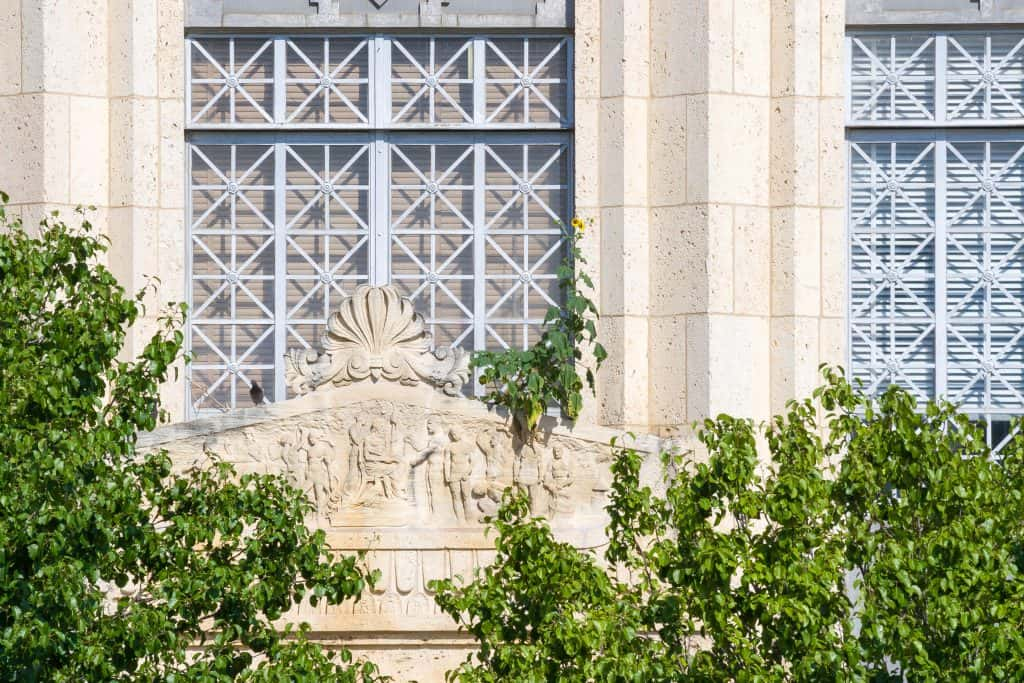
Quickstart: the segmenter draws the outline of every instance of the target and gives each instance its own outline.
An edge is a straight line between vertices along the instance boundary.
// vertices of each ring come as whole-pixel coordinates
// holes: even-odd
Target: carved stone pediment
[[[415,312],[413,303],[400,295],[394,287],[363,285],[341,303],[338,310],[330,316],[322,342],[324,351],[306,350],[291,351],[286,358],[286,381],[293,392],[302,395],[329,385],[343,386],[362,381],[392,381],[408,386],[424,383],[439,389],[450,396],[458,396],[469,379],[469,356],[463,349],[443,347],[432,351],[432,337],[426,330],[424,318]]]

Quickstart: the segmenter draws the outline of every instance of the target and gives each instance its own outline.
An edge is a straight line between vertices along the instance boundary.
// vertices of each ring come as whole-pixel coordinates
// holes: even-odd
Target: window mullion
[[[934,264],[935,306],[935,383],[937,396],[945,396],[947,391],[948,364],[947,351],[947,265],[946,184],[947,180],[946,167],[947,147],[945,137],[941,133],[936,141],[934,178],[935,186],[935,241],[934,245],[935,255]]]
[[[390,252],[389,248],[391,236],[390,213],[390,144],[388,136],[378,133],[370,144],[372,150],[371,171],[372,217],[371,225],[370,284],[377,286],[388,284],[390,280]]]
[[[947,35],[943,33],[936,36],[935,72],[934,76],[935,90],[935,120],[938,125],[945,125],[947,113],[947,75],[948,71],[947,64],[948,44]]]
[[[275,124],[281,124],[285,123],[286,100],[287,56],[285,39],[274,38],[274,72],[273,95],[273,116]]]
[[[274,223],[275,227],[274,244],[275,254],[274,265],[274,402],[286,400],[287,394],[285,379],[284,357],[287,351],[287,268],[286,189],[287,176],[286,171],[286,144],[279,142],[274,145],[275,149],[274,174]]]
[[[473,68],[471,76],[473,81],[473,116],[475,125],[482,126],[486,124],[486,66],[485,62],[486,56],[486,38],[475,38],[473,42]]]

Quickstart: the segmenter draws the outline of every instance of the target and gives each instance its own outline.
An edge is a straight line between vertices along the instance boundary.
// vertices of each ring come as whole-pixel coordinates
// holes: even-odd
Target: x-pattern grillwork
[[[554,67],[558,58],[566,59],[569,46],[567,39],[552,40],[521,40],[503,41],[492,39],[486,41],[488,61],[499,63],[499,69],[487,68],[501,75],[487,77],[488,100],[487,123],[493,123],[511,115],[510,109],[517,109],[514,119],[529,122],[539,118],[542,122],[551,119],[558,121],[564,120],[562,99],[565,94],[565,84],[564,71]],[[538,105],[544,114],[540,117],[531,112],[531,106]],[[520,54],[510,58],[510,47],[514,47]],[[499,97],[494,105],[490,103],[492,92]]]
[[[548,307],[558,305],[551,293],[563,244],[555,237],[560,235],[562,221],[559,211],[550,205],[549,198],[553,197],[564,202],[565,186],[560,182],[545,182],[555,166],[565,162],[566,149],[564,145],[535,146],[525,145],[489,145],[484,148],[493,170],[485,188],[489,204],[492,200],[497,209],[486,214],[486,249],[498,258],[499,267],[489,266],[487,276],[487,336],[505,349],[514,344],[499,329],[512,328],[519,336],[519,345],[528,346],[532,329],[541,323]],[[510,216],[517,213],[513,223],[521,227],[511,231],[504,227]],[[531,163],[531,154],[540,157],[541,163]]]
[[[571,38],[553,36],[468,36],[462,37],[293,35],[268,38],[197,36],[188,39],[190,86],[188,90],[189,125],[206,129],[236,127],[373,129],[430,127],[497,129],[547,128],[556,129],[571,126]]]
[[[435,337],[458,346],[472,340],[474,311],[473,290],[474,268],[465,264],[472,263],[475,225],[472,209],[474,145],[428,146],[392,145],[392,200],[392,281],[400,284],[408,297],[413,300],[424,315]]]
[[[950,67],[947,71],[947,118],[991,118],[995,115],[1013,118],[1024,118],[1024,108],[1021,101],[1022,91],[1022,65],[1024,38],[1014,39],[1002,46],[1008,48],[1005,53],[1000,54],[1000,40],[994,46],[992,34],[969,34],[961,37],[954,34],[948,37],[949,62]]]
[[[1013,436],[1005,427],[1010,415],[1024,414],[1024,144],[1019,139],[1000,141],[971,138],[947,140],[940,138],[934,141],[851,142],[851,190],[850,201],[851,289],[850,328],[853,375],[865,379],[868,390],[879,391],[891,383],[903,384],[922,400],[941,394],[983,420],[995,446]],[[934,169],[944,170],[933,183]]]
[[[320,39],[299,40],[287,39],[286,43],[289,62],[289,74],[285,81],[287,86],[293,86],[304,98],[287,110],[285,124],[310,119],[327,124],[334,122],[356,122],[369,125],[367,98],[358,95],[369,82],[368,73],[363,73],[362,61],[368,62],[369,39],[334,39],[326,37]],[[346,86],[355,87],[356,103],[343,91]],[[335,104],[341,104],[347,116],[332,113]],[[314,47],[320,52],[313,57],[307,54]],[[292,71],[301,72],[309,70],[301,76],[290,75]],[[299,63],[296,67],[291,66],[297,59]]]
[[[1024,120],[1024,35],[1019,31],[994,30],[986,32],[971,31],[897,32],[862,31],[848,34],[850,99],[847,120],[852,126],[890,124],[901,126],[936,126]]]
[[[869,83],[870,91],[865,99],[855,98],[851,119],[873,118],[880,100],[887,100],[884,110],[894,117],[898,116],[902,106],[909,106],[914,110],[913,114],[902,114],[902,116],[933,118],[934,114],[930,103],[921,100],[921,92],[915,93],[909,83],[927,83],[934,80],[934,69],[927,69],[924,74],[919,73],[920,67],[934,57],[935,37],[927,37],[907,56],[902,58],[898,47],[897,38],[894,34],[888,41],[878,41],[888,49],[880,53],[868,46],[863,38],[854,36],[852,40],[852,49],[868,60],[870,68],[867,74],[856,73],[852,79]]]
[[[316,346],[330,312],[358,283],[393,284],[412,299],[439,343],[474,348],[526,347],[534,339],[548,307],[558,303],[557,271],[563,251],[562,226],[571,214],[571,38],[553,35],[321,35],[303,33],[270,37],[212,35],[187,37],[190,241],[189,402],[193,414],[245,405],[247,389],[259,382],[269,402],[287,398],[282,359],[287,349]]]
[[[368,206],[370,145],[285,145],[284,149],[287,174],[285,224],[288,260],[286,270],[289,341],[308,349],[314,347],[329,315],[343,297],[350,294],[355,285],[368,279],[369,226]]]
[[[934,343],[935,310],[932,302],[935,228],[931,205],[924,204],[931,196],[934,143],[914,149],[909,156],[894,144],[867,146],[853,143],[851,164],[858,178],[851,187],[851,258],[854,282],[851,315],[854,352],[866,356],[866,364],[853,370],[864,374],[870,391],[892,382],[904,384],[922,398],[927,398],[934,386],[929,376],[933,370],[930,354],[921,355],[922,345]],[[922,363],[927,374],[922,377]]]
[[[229,38],[217,44],[225,54],[219,59],[199,40],[191,40],[192,86],[193,111],[190,118],[190,123],[201,123],[219,114],[222,122],[233,124],[243,122],[239,119],[243,109],[256,114],[262,121],[273,122],[273,114],[249,91],[260,85],[268,90],[273,82],[272,74],[266,73],[260,76],[260,71],[266,71],[266,60],[272,56],[273,40],[254,41],[250,39]],[[225,101],[227,105],[227,112],[222,111]],[[211,93],[204,98],[203,92]],[[261,93],[260,98],[266,100]]]
[[[949,269],[948,302],[950,362],[950,397],[989,411],[1024,405],[1024,397],[1021,393],[1024,379],[1024,294],[1021,290],[1024,271],[1024,217],[1021,213],[1024,145],[981,143],[946,143],[949,189],[947,196]]]
[[[193,177],[208,178],[214,182],[192,182],[193,204],[204,202],[209,205],[192,221],[192,247],[200,256],[202,272],[193,274],[193,308],[191,312],[193,348],[196,355],[191,372],[207,376],[208,381],[202,386],[192,403],[194,410],[218,396],[230,402],[235,400],[240,382],[248,388],[254,379],[274,366],[261,352],[273,331],[274,305],[266,300],[263,291],[274,275],[265,272],[266,260],[274,245],[273,223],[262,209],[263,199],[255,203],[248,194],[261,195],[274,192],[274,186],[265,181],[267,161],[272,161],[273,146],[224,147],[202,148],[193,146],[192,151]],[[211,153],[223,158],[221,165],[210,158]]]
[[[430,38],[424,39],[392,40],[392,123],[401,123],[411,119],[424,123],[439,123],[448,119],[441,117],[442,108],[455,112],[457,122],[474,123],[472,95],[467,99],[460,93],[460,86],[471,86],[473,82],[472,74],[468,71],[473,44],[472,40],[456,40],[444,38]]]
[[[849,78],[848,129],[865,128],[850,133],[850,371],[877,391],[894,381],[913,390],[922,400],[940,395],[957,402],[984,426],[990,443],[996,450],[1013,437],[1010,417],[1024,415],[1024,139],[1008,126],[1024,124],[1024,31],[1003,29],[957,31],[862,30],[847,35]]]

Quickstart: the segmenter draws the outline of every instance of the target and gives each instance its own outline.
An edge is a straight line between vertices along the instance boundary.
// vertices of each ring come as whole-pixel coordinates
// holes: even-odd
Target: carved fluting
[[[415,312],[413,304],[392,286],[375,287],[364,285],[357,288],[353,295],[343,300],[338,310],[330,316],[322,342],[324,351],[306,350],[292,350],[286,358],[286,381],[295,394],[304,394],[329,385],[342,386],[362,381],[390,381],[409,386],[426,383],[452,396],[460,395],[463,387],[469,380],[469,356],[464,350],[457,348],[441,348],[432,352],[432,335],[426,331],[424,319]]]

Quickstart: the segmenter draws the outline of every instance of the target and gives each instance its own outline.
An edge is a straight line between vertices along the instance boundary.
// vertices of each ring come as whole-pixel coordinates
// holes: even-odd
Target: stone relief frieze
[[[194,467],[215,459],[228,460],[241,472],[281,473],[315,503],[319,523],[326,528],[400,526],[443,528],[477,526],[496,511],[505,489],[516,483],[529,493],[533,513],[553,519],[600,517],[608,484],[609,446],[557,435],[525,444],[504,424],[394,402],[373,401],[338,407],[302,418],[268,422],[213,436],[172,444],[171,455],[182,466]]]
[[[411,303],[391,287],[359,287],[330,318],[322,352],[302,351],[289,354],[288,382],[299,395],[291,400],[167,426],[139,437],[142,450],[166,449],[177,471],[207,467],[218,460],[232,464],[238,473],[280,474],[309,497],[313,510],[309,523],[325,530],[330,546],[338,552],[366,551],[368,564],[381,571],[382,581],[359,602],[333,607],[305,605],[295,614],[321,631],[439,631],[455,627],[436,607],[428,586],[431,580],[471,574],[494,557],[493,540],[485,535],[486,519],[497,511],[506,488],[516,484],[528,493],[532,513],[547,517],[557,537],[583,548],[604,544],[605,507],[611,482],[612,430],[567,424],[549,416],[542,419],[538,435],[524,443],[507,416],[459,393],[469,380],[468,359],[462,351],[432,351],[430,337]],[[630,444],[649,453],[682,445],[650,437],[633,437]]]

